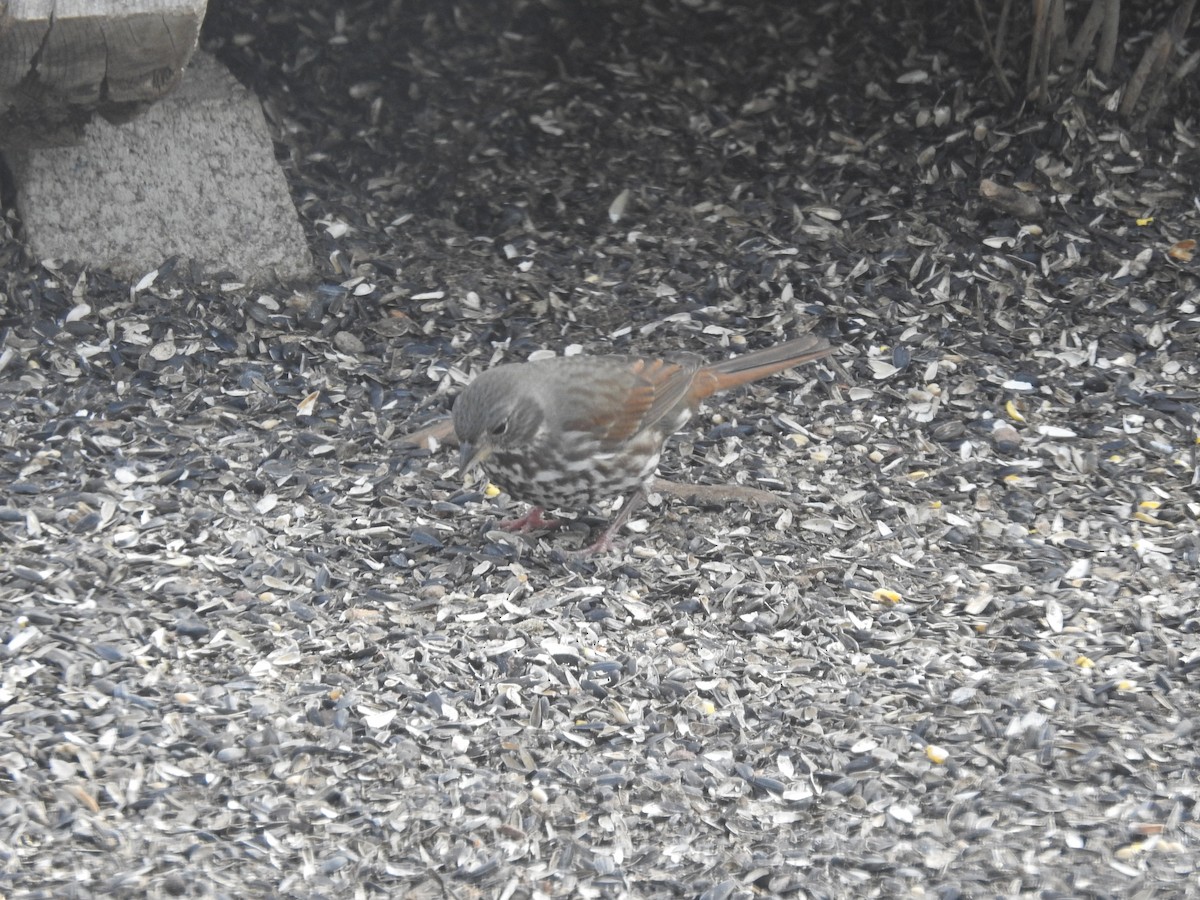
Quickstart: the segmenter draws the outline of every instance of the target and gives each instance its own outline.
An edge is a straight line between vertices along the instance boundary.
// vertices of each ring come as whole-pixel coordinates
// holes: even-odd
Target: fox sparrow
[[[614,521],[586,552],[609,550],[615,533],[643,501],[667,438],[688,421],[704,398],[833,353],[833,348],[824,340],[811,335],[711,364],[692,354],[651,357],[629,356],[565,357],[502,365],[484,372],[464,390],[453,408],[454,430],[461,443],[461,461],[466,472],[481,463],[491,478],[515,497],[535,504],[525,517],[500,524],[511,530],[528,530],[557,523],[542,517],[544,508],[577,508],[620,496],[628,497]]]

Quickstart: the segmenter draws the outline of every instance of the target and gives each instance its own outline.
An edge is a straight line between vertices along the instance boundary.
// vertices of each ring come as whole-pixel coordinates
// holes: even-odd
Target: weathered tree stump
[[[96,113],[113,122],[125,121],[168,92],[178,81],[194,50],[207,3],[203,0],[0,0],[0,147],[59,146],[77,141],[83,127]]]

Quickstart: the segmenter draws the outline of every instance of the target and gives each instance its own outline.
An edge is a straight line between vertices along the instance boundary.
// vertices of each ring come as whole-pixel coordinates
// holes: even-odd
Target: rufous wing
[[[653,358],[632,358],[621,369],[610,372],[598,369],[594,374],[595,382],[585,396],[593,402],[580,402],[581,410],[586,409],[586,414],[571,417],[564,423],[567,428],[593,434],[605,445],[619,445],[643,430],[656,424],[686,397],[693,370],[679,363]]]

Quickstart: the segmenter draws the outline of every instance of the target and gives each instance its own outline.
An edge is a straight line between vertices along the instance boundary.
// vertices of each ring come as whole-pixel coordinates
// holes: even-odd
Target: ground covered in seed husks
[[[1199,896],[1200,538],[1197,458],[1200,320],[1197,97],[1193,75],[1170,116],[1136,136],[1110,117],[1111,95],[1095,78],[1045,111],[1000,108],[970,31],[941,10],[870,3],[488,0],[314,4],[213,3],[204,42],[262,97],[322,274],[315,283],[253,289],[170,263],[136,286],[66,260],[30,260],[9,210],[0,276],[0,894],[28,897],[1155,897]],[[717,400],[667,448],[661,475],[679,483],[745,484],[776,494],[778,505],[657,497],[607,557],[565,559],[602,513],[565,532],[516,539],[493,527],[522,506],[462,483],[454,452],[403,448],[397,437],[441,416],[472,371],[539,351],[694,350],[715,358],[812,330],[840,345],[838,356]],[[1022,222],[978,196],[982,179],[1021,190],[1041,208]],[[1124,56],[1136,59],[1146,34],[1134,27]]]

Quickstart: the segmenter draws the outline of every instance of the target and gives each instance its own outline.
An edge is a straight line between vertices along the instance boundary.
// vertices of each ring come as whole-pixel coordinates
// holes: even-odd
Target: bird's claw
[[[526,533],[531,531],[551,529],[559,527],[563,524],[564,520],[555,518],[546,518],[542,507],[534,506],[524,516],[499,522],[497,527],[503,530],[518,533]]]

